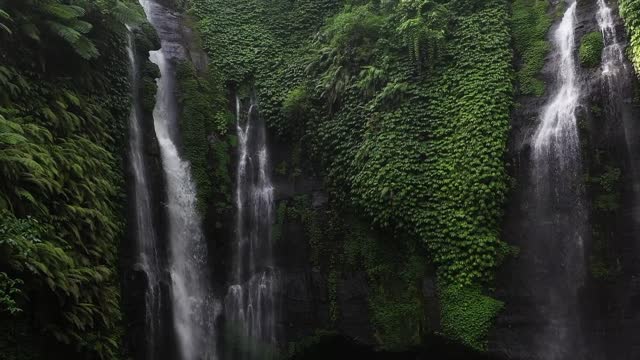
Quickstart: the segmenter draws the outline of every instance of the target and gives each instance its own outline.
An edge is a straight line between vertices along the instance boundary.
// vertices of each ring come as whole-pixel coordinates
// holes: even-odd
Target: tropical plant
[[[77,54],[86,59],[92,59],[99,55],[98,49],[88,34],[93,28],[93,24],[87,20],[91,12],[97,12],[111,17],[107,24],[118,24],[139,23],[141,19],[140,12],[135,10],[129,3],[116,0],[105,0],[95,1],[81,0],[69,3],[58,0],[2,0],[0,4],[0,22],[0,29],[10,34],[21,34],[42,45],[46,45],[51,35],[60,39],[72,47]]]
[[[400,24],[396,30],[403,40],[418,68],[420,69],[428,62],[432,67],[445,43],[445,37],[450,17],[450,12],[446,3],[442,3],[431,0],[406,0],[399,3],[399,10],[401,14]]]
[[[317,60],[310,65],[310,69],[317,69],[322,73],[318,86],[322,93],[322,97],[326,98],[330,106],[334,105],[338,99],[352,84],[352,80],[358,76],[362,68],[370,63],[376,51],[376,43],[382,33],[385,23],[384,17],[376,13],[370,5],[362,5],[350,7],[329,20],[316,37],[316,45],[320,46]]]

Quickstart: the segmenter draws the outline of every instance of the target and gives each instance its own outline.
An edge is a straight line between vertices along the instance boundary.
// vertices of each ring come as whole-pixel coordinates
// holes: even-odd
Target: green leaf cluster
[[[578,53],[580,62],[584,67],[594,67],[598,66],[601,62],[602,53],[604,46],[604,42],[601,32],[595,31],[587,34],[582,37],[581,42]]]
[[[122,153],[130,107],[129,70],[124,23],[139,19],[140,9],[116,0],[90,1],[43,1],[0,1],[4,23],[10,31],[0,35],[0,174],[0,284],[4,312],[0,312],[0,321],[10,328],[0,336],[3,355],[9,358],[21,358],[25,340],[14,342],[11,337],[27,324],[26,334],[41,346],[33,349],[34,357],[43,356],[53,346],[66,356],[90,359],[115,359],[121,355],[120,343],[121,329],[120,292],[117,274],[118,250],[123,231],[123,178]]]
[[[234,119],[227,109],[227,98],[217,74],[211,69],[204,73],[198,73],[193,64],[184,60],[177,65],[178,93],[178,99],[181,110],[180,124],[185,156],[190,161],[192,174],[197,186],[199,208],[204,213],[214,193],[227,197],[233,192],[230,175],[227,170],[230,159],[223,156],[229,145],[225,138]],[[214,158],[214,164],[208,159]]]
[[[629,46],[628,50],[630,59],[636,69],[636,73],[640,73],[640,0],[619,0],[619,6],[620,14],[624,21],[629,37]]]
[[[496,316],[503,306],[503,303],[484,295],[481,289],[470,287],[462,287],[453,285],[439,287],[440,297],[442,305],[442,330],[445,335],[458,340],[474,348],[481,350],[486,350],[487,346],[486,338]]]
[[[552,22],[552,17],[549,11],[549,2],[545,0],[514,0],[512,4],[512,20],[511,27],[512,31],[514,52],[519,61],[518,69],[516,73],[518,90],[520,95],[527,95],[540,96],[543,94],[545,87],[544,83],[536,77],[542,69],[544,65],[544,59],[550,48],[549,42],[547,40],[547,34]]]
[[[142,22],[142,18],[138,8],[134,8],[129,1],[109,0],[90,1],[86,0],[77,0],[70,3],[59,0],[35,0],[13,1],[2,0],[0,4],[0,17],[3,21],[0,25],[0,29],[10,36],[19,37],[25,41],[28,39],[36,43],[38,47],[54,47],[59,44],[53,40],[58,39],[69,46],[80,56],[85,59],[94,59],[99,55],[99,51],[90,34],[94,28],[92,21],[96,15],[103,17],[104,22],[115,29],[122,29],[122,25]]]

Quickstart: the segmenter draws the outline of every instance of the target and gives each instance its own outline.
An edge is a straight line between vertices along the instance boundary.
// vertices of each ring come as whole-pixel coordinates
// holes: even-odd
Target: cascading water
[[[603,36],[604,42],[604,46],[602,54],[602,76],[605,80],[604,84],[606,93],[608,94],[611,110],[615,115],[621,116],[623,103],[624,97],[618,96],[629,87],[634,75],[633,69],[625,57],[624,52],[626,45],[619,39],[612,9],[605,0],[598,0],[598,6],[597,21]]]
[[[252,353],[260,352],[262,357],[276,341],[274,291],[277,284],[277,274],[273,265],[271,235],[273,221],[274,203],[267,146],[265,124],[259,115],[256,97],[251,97],[248,104],[244,104],[238,96],[236,102],[238,146],[238,155],[236,193],[236,201],[237,215],[233,283],[229,288],[225,301],[225,311],[229,335],[238,340],[238,344],[245,357],[250,357]]]
[[[540,123],[534,136],[534,159],[539,163],[538,159],[553,158],[560,168],[576,163],[576,159],[580,159],[576,112],[580,95],[580,90],[578,86],[575,59],[575,39],[574,30],[576,18],[576,11],[577,3],[573,2],[566,11],[560,24],[553,36],[553,41],[556,53],[554,55],[557,67],[557,82],[560,86],[543,112]]]
[[[533,136],[530,179],[532,183],[531,209],[528,215],[534,234],[530,240],[535,242],[528,250],[534,258],[531,271],[531,291],[535,301],[536,310],[542,321],[540,328],[534,336],[533,350],[536,359],[555,360],[582,359],[579,289],[584,285],[585,267],[584,243],[588,235],[586,210],[577,116],[581,95],[575,58],[576,54],[575,28],[577,2],[570,0],[561,22],[552,35],[554,50],[552,57],[556,81],[549,101],[542,111],[537,128]]]
[[[150,60],[159,67],[161,76],[157,81],[156,104],[153,113],[155,131],[160,148],[163,168],[165,174],[169,251],[169,270],[171,282],[171,296],[173,319],[179,360],[191,360],[216,359],[216,354],[214,321],[219,307],[214,298],[207,274],[207,247],[201,228],[201,219],[197,209],[196,187],[191,177],[190,164],[181,159],[174,137],[177,133],[178,120],[177,101],[175,91],[175,70],[172,62],[166,55],[174,55],[181,45],[163,37],[163,27],[178,28],[177,18],[157,3],[145,0],[141,0],[147,16],[160,35],[162,46],[161,50],[150,52]]]
[[[131,69],[132,105],[129,121],[129,158],[133,179],[133,202],[135,217],[135,238],[137,245],[137,266],[146,274],[145,305],[145,329],[147,342],[146,359],[156,359],[155,351],[157,339],[159,335],[161,298],[160,291],[160,278],[161,274],[159,262],[159,253],[157,247],[157,236],[153,225],[151,204],[146,167],[143,150],[144,142],[141,123],[142,117],[141,103],[138,89],[139,81],[139,67],[135,53],[135,42],[130,28],[128,28],[128,51]]]
[[[602,54],[601,75],[603,93],[606,97],[604,101],[605,116],[608,122],[614,124],[623,129],[628,154],[630,158],[630,169],[634,179],[638,179],[639,160],[637,135],[630,99],[633,95],[633,86],[632,81],[635,75],[632,66],[627,60],[624,53],[626,45],[620,38],[617,31],[612,8],[603,0],[598,0],[598,6],[597,21],[603,36],[604,46]],[[640,183],[635,181],[636,185],[634,192],[640,205]],[[635,220],[640,221],[639,213]]]
[[[600,237],[596,239],[622,255],[609,263],[615,265],[617,283],[626,285],[620,290],[612,291],[607,307],[620,310],[608,312],[597,324],[608,324],[613,330],[603,332],[606,337],[602,343],[609,358],[626,359],[639,358],[632,350],[638,342],[637,331],[637,308],[634,298],[637,293],[632,284],[639,270],[638,264],[633,254],[637,254],[640,248],[640,244],[637,240],[640,232],[640,146],[637,121],[639,113],[636,99],[637,86],[634,80],[636,75],[631,64],[624,55],[628,44],[625,31],[618,27],[622,22],[615,12],[616,1],[608,0],[598,0],[596,18],[604,43],[601,59],[599,77],[595,78],[594,85],[600,83],[600,89],[593,85],[595,98],[601,102],[596,105],[603,110],[596,114],[597,122],[606,129],[606,145],[612,154],[609,159],[604,159],[600,162],[621,171],[621,178],[616,187],[620,195],[615,205],[616,210],[607,215],[600,211],[600,223],[596,224]],[[628,319],[634,319],[625,325]]]

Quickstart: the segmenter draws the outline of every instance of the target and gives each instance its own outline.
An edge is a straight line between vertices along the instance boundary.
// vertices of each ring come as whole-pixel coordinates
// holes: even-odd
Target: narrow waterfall
[[[533,344],[536,358],[548,360],[582,359],[579,289],[584,285],[585,271],[584,243],[588,235],[583,176],[576,114],[581,98],[581,90],[577,73],[575,28],[577,2],[570,0],[561,22],[552,34],[553,53],[552,58],[555,75],[555,87],[548,102],[542,110],[538,125],[532,140],[531,176],[533,194],[529,218],[532,225],[530,231],[537,232],[530,250],[534,259],[531,271],[536,281],[531,281],[531,290],[536,299],[535,306],[542,323]]]
[[[225,312],[230,335],[238,340],[240,347],[248,358],[252,353],[259,352],[265,357],[265,352],[276,342],[274,290],[277,285],[277,274],[273,265],[271,235],[274,213],[273,186],[271,182],[269,159],[266,141],[265,125],[259,114],[257,101],[253,95],[247,102],[237,97],[236,104],[238,147],[236,190],[236,208],[237,212],[235,252],[234,256],[233,283],[229,288],[225,301]]]
[[[612,112],[616,115],[621,116],[624,97],[620,97],[621,93],[628,89],[633,78],[634,74],[632,67],[626,59],[624,53],[626,45],[619,38],[612,9],[605,0],[598,0],[598,6],[597,21],[603,36],[604,44],[605,45],[602,53],[602,76],[605,80],[604,84],[606,92],[609,96],[609,100]]]
[[[159,67],[161,76],[157,81],[156,105],[153,112],[155,132],[159,143],[166,186],[166,214],[168,223],[169,261],[169,271],[171,282],[171,296],[173,321],[180,360],[216,359],[216,340],[214,322],[219,307],[213,296],[208,274],[207,255],[207,247],[201,228],[201,217],[197,210],[196,188],[191,176],[190,163],[181,159],[176,143],[178,133],[178,110],[175,89],[175,71],[173,61],[167,58],[167,54],[173,55],[181,45],[164,38],[161,30],[166,26],[179,28],[178,19],[165,8],[154,2],[146,0],[140,0],[151,23],[159,33],[162,44],[161,50],[150,52],[150,60]]]
[[[608,122],[615,124],[623,129],[628,154],[630,158],[629,166],[634,179],[638,178],[640,155],[638,151],[638,144],[636,128],[631,105],[633,94],[633,80],[635,75],[632,67],[625,56],[626,43],[621,40],[617,30],[613,10],[605,0],[598,0],[598,7],[597,20],[605,45],[602,53],[601,80],[603,92],[607,96],[604,100],[604,113]],[[636,182],[634,190],[636,196],[640,201],[640,182]],[[640,221],[639,213],[635,220]]]
[[[145,303],[145,329],[147,342],[146,359],[156,359],[155,351],[157,339],[159,335],[161,298],[160,289],[160,271],[159,256],[156,231],[153,224],[150,194],[148,184],[148,176],[143,152],[144,146],[144,140],[141,123],[142,119],[142,108],[139,90],[139,66],[135,52],[135,44],[132,32],[128,28],[128,51],[131,69],[132,106],[129,119],[129,158],[133,179],[133,197],[135,236],[136,246],[138,256],[137,263],[146,276]]]

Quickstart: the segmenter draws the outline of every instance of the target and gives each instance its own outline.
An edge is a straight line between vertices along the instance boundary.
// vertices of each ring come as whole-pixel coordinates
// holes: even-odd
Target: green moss
[[[285,200],[280,202],[277,206],[276,215],[276,219],[272,227],[272,241],[277,244],[282,238],[283,234],[283,229],[286,221],[287,209],[287,201]]]
[[[594,202],[595,209],[602,212],[614,212],[620,208],[620,195],[619,193],[621,169],[609,166],[598,176],[590,178],[590,182],[597,187],[596,190],[596,196]]]
[[[283,102],[282,109],[285,116],[292,118],[303,116],[309,111],[311,107],[310,100],[310,95],[307,88],[302,86],[298,86],[290,91],[286,96]]]
[[[191,163],[191,172],[197,186],[199,208],[204,213],[214,194],[213,180],[224,180],[218,186],[230,191],[228,171],[229,159],[227,155],[228,151],[224,138],[233,120],[226,109],[226,98],[220,81],[213,72],[199,74],[192,63],[185,61],[178,64],[177,71],[179,102],[181,109],[180,124],[185,156]],[[212,167],[210,159],[211,154],[215,162]]]
[[[451,286],[440,287],[441,314],[442,330],[445,335],[458,340],[478,350],[486,350],[487,346],[486,338],[496,316],[503,306],[503,303],[483,294],[480,288],[464,288],[455,285]]]
[[[593,277],[598,280],[607,281],[615,279],[622,271],[619,257],[609,244],[615,241],[616,231],[615,231],[621,199],[621,169],[611,165],[611,159],[598,152],[592,162],[592,171],[596,174],[588,178],[588,182],[593,198],[593,213],[591,217],[592,236],[593,242],[589,264],[589,269]]]
[[[142,65],[141,78],[142,107],[146,114],[152,114],[155,106],[156,99],[155,97],[157,90],[156,78],[159,78],[160,76],[159,68],[154,64],[148,61]],[[144,58],[141,54],[141,58]]]
[[[519,93],[523,95],[530,95],[539,96],[543,94],[546,85],[536,77],[542,69],[544,65],[544,59],[550,48],[548,41],[546,40],[547,34],[552,22],[552,17],[548,14],[549,2],[545,0],[514,0],[512,7],[512,29],[514,49],[517,55],[520,59],[520,65],[516,75],[517,75]]]
[[[594,67],[598,66],[601,62],[602,53],[604,45],[604,41],[600,32],[591,32],[583,36],[579,50],[579,56],[580,62],[583,66],[588,67]]]
[[[426,307],[434,304],[425,304],[424,296],[422,292],[422,282],[427,274],[426,268],[428,260],[422,246],[411,239],[404,239],[398,242],[392,242],[383,235],[369,231],[362,222],[353,220],[346,224],[346,233],[342,249],[343,263],[350,269],[361,269],[367,274],[370,290],[369,300],[370,320],[374,330],[374,335],[381,347],[388,350],[402,350],[419,344],[427,331],[426,324]]]

